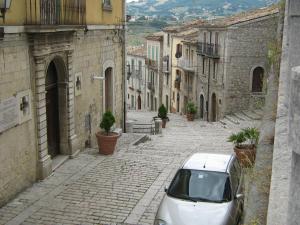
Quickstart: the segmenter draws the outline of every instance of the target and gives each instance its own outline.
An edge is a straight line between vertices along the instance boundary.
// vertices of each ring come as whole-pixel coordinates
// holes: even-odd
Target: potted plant
[[[162,121],[162,128],[165,128],[166,126],[166,124],[169,119],[167,116],[167,110],[165,106],[164,105],[163,103],[159,108],[158,111],[158,116]]]
[[[197,111],[197,109],[194,103],[192,102],[188,102],[186,107],[187,111],[187,120],[189,121],[193,121],[194,119],[194,117]]]
[[[251,127],[243,129],[239,132],[231,135],[228,139],[228,141],[233,143],[235,146],[234,145],[234,150],[241,165],[241,166],[246,167],[252,167],[254,164],[256,156],[256,147],[258,142],[259,136],[259,131],[255,128],[249,128]]]
[[[100,128],[104,129],[104,133],[103,131],[100,131],[96,133],[97,141],[99,149],[99,153],[106,155],[112,154],[114,152],[118,137],[119,137],[119,134],[112,132],[111,133],[111,128],[115,122],[115,118],[111,112],[110,111],[106,111],[108,112],[105,112],[102,118],[102,120],[100,124]]]

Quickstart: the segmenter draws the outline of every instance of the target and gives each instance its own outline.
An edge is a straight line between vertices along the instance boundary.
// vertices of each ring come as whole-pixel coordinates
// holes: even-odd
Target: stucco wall
[[[34,118],[3,132],[0,136],[0,206],[2,205],[20,191],[36,180],[36,144]],[[19,36],[19,34],[6,34],[4,40],[0,40],[1,47],[0,48],[0,102],[15,95],[19,92],[27,90],[31,88],[30,81],[30,67],[28,51],[27,37],[23,34]],[[31,110],[33,110],[32,105],[33,101],[31,98]]]

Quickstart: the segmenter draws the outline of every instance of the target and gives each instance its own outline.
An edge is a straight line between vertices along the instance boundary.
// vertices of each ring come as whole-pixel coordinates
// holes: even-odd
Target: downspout
[[[209,62],[208,65],[208,89],[207,104],[207,120],[209,123],[209,113],[210,109],[209,111],[210,103],[210,58],[208,57]],[[212,33],[210,30],[210,43],[211,45],[211,41]]]
[[[126,122],[127,114],[126,97],[126,93],[127,89],[126,84],[126,47],[126,1],[124,0],[122,5],[123,9],[123,22],[124,20],[123,27],[123,42],[122,46],[123,58],[123,65],[122,69],[123,77],[123,130],[125,134],[126,132]]]

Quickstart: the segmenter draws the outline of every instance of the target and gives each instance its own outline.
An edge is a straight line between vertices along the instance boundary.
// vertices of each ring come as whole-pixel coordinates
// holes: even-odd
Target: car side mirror
[[[235,197],[235,199],[239,200],[244,198],[244,195],[242,194],[237,194]]]
[[[165,186],[164,191],[167,192],[168,190],[168,186]]]

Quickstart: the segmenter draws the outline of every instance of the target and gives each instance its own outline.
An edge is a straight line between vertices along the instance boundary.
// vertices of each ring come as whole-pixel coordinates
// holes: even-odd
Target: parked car
[[[170,185],[166,190],[166,193],[157,212],[154,225],[235,225],[239,224],[243,213],[243,203],[244,199],[243,192],[243,178],[240,166],[235,155],[212,154],[196,153],[189,158],[177,172]]]

